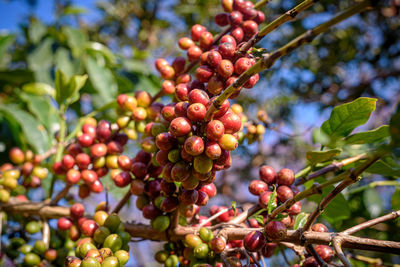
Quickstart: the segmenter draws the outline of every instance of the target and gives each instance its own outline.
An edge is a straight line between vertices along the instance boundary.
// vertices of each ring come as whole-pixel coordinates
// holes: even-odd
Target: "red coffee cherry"
[[[174,165],[171,170],[171,178],[174,180],[172,181],[180,182],[185,180],[189,178],[190,174],[190,165],[187,163],[183,161],[181,161],[175,164]]]
[[[179,196],[179,201],[186,205],[191,205],[196,203],[199,195],[197,190],[183,190]]]
[[[186,59],[183,57],[176,57],[172,63],[171,65],[174,69],[176,74],[178,74],[184,71],[186,62]]]
[[[80,229],[83,234],[89,237],[91,237],[95,234],[94,233],[98,228],[99,227],[95,220],[88,219],[84,221],[81,226]]]
[[[134,162],[132,166],[132,173],[137,179],[141,179],[145,178],[146,174],[146,164],[142,162]]]
[[[187,86],[187,84],[183,83],[179,84],[175,87],[175,94],[176,98],[180,101],[187,101],[188,99],[189,90]]]
[[[173,136],[168,132],[163,132],[165,133],[161,133],[156,136],[155,143],[158,149],[168,151],[173,148],[176,144],[176,138]]]
[[[201,34],[206,31],[206,28],[204,26],[197,24],[196,24],[192,26],[191,31],[191,36],[192,40],[196,42],[199,41]]]
[[[179,39],[178,44],[180,48],[184,50],[188,50],[191,47],[195,45],[195,44],[192,39],[191,39],[187,37],[183,37]]]
[[[204,83],[208,82],[213,75],[214,74],[213,70],[209,67],[205,65],[198,67],[195,74],[196,78],[197,79],[201,82],[205,82]]]
[[[225,43],[221,43],[218,47],[218,52],[221,54],[222,58],[227,59],[231,59],[235,55],[236,45],[235,47],[232,43],[226,42]]]
[[[74,169],[70,169],[66,174],[66,179],[67,183],[72,184],[77,184],[79,181],[81,177],[81,175],[80,171]]]
[[[219,26],[223,27],[229,24],[229,15],[225,13],[221,13],[217,14],[214,18],[214,22]]]
[[[222,117],[222,116],[226,114],[229,109],[229,107],[230,105],[228,100],[225,100],[222,104],[219,109],[215,114],[214,112],[214,119],[218,119]],[[212,105],[213,101],[218,97],[216,96],[214,96],[209,102],[206,107],[208,108]]]
[[[267,258],[271,257],[274,253],[274,251],[277,246],[277,244],[275,243],[265,243],[265,244],[261,251],[262,255]]]
[[[92,156],[96,157],[96,158],[105,156],[107,153],[107,146],[103,143],[97,143],[99,144],[95,144],[91,147],[90,152]]]
[[[25,155],[23,151],[19,148],[17,147],[15,147],[11,149],[9,153],[9,158],[11,161],[13,163],[17,165],[22,164],[25,160]]]
[[[314,248],[317,253],[321,258],[324,262],[330,263],[333,259],[334,258],[334,254],[332,248],[326,245],[316,245]]]
[[[218,51],[212,50],[214,51],[210,51],[207,55],[207,63],[208,63],[210,67],[214,68],[214,69],[218,67],[219,63],[222,61],[222,57],[220,53]]]
[[[240,11],[240,12],[244,10],[246,7],[247,9],[246,0],[234,0],[233,3],[233,9],[236,10]]]
[[[93,125],[85,123],[86,124],[83,124],[82,128],[82,132],[85,134],[87,134],[93,137],[94,139],[96,136],[96,127]],[[129,98],[130,97],[128,97],[126,101],[125,101],[126,103]]]
[[[164,106],[161,112],[162,117],[167,121],[170,122],[175,118],[176,118],[175,111],[174,112],[175,107],[174,103],[172,104]]]
[[[70,229],[73,224],[70,219],[63,217],[59,219],[58,218],[57,225],[58,229],[62,230],[60,231],[65,231]]]
[[[174,82],[169,80],[165,80],[162,84],[162,90],[163,94],[169,95],[167,94],[173,94],[175,91],[175,84]]]
[[[192,125],[190,121],[186,118],[182,117],[178,117],[171,121],[171,123],[169,129],[172,135],[176,137],[179,137],[184,136],[191,132],[192,128]]]
[[[254,74],[256,75],[251,76],[247,82],[243,85],[244,88],[249,89],[253,88],[257,83],[259,80],[259,74]]]
[[[230,35],[224,35],[220,40],[220,44],[225,43],[231,43],[235,48],[237,44],[237,43],[234,37]]]
[[[81,177],[83,181],[87,184],[91,184],[95,181],[98,180],[98,177],[96,173],[92,170],[83,170],[81,173]]]
[[[265,165],[264,165],[260,167],[259,171],[259,175],[260,179],[270,185],[275,183],[276,181],[277,175],[275,171],[272,167]]]
[[[214,95],[217,95],[221,93],[224,88],[224,82],[221,78],[216,75],[215,75],[209,80],[208,85],[207,91],[210,93]]]
[[[155,66],[158,71],[161,72],[161,69],[165,67],[165,66],[169,66],[169,63],[163,58],[158,58],[155,62]]]
[[[199,206],[206,206],[209,200],[209,196],[204,192],[202,191],[198,191],[198,198],[195,204]]]
[[[225,128],[225,133],[227,134],[231,134],[235,133],[239,131],[241,127],[241,118],[235,113],[231,110],[228,110],[223,116],[218,118],[218,120],[222,122]]]
[[[235,0],[221,0],[221,4],[225,12],[232,12],[233,10],[233,1]]]
[[[231,61],[229,60],[223,59],[218,66],[217,71],[219,75],[225,78],[226,78],[230,77],[233,73],[234,69],[234,67]]]
[[[178,117],[185,117],[187,115],[187,111],[189,104],[188,102],[181,101],[176,104],[174,108],[174,112],[177,118]]]
[[[188,86],[189,90],[199,89],[201,90],[205,90],[205,86],[204,83],[201,82],[197,80],[195,80],[191,81],[189,84],[188,82]]]
[[[303,265],[301,266],[306,267],[318,267],[320,266],[314,257],[310,256],[312,257],[307,257],[303,263]]]
[[[253,231],[246,235],[243,241],[245,249],[250,252],[256,252],[258,251],[264,246],[265,242],[265,236],[259,231]]]
[[[186,73],[184,73],[180,75],[176,78],[176,82],[177,84],[182,83],[189,83],[191,80],[191,76],[188,74]]]
[[[268,223],[267,223],[265,227],[265,235],[266,235],[268,239],[275,240],[279,240],[284,238],[287,234],[287,229],[285,225],[282,222],[278,221],[272,221]]]
[[[268,191],[264,192],[259,196],[259,202],[258,202],[261,207],[264,208],[268,208],[268,205],[272,192]],[[276,199],[275,197],[274,201],[275,205],[277,203]]]
[[[204,90],[198,89],[192,89],[194,90],[190,91],[188,98],[189,98],[189,104],[198,103],[200,103],[204,105],[205,107],[209,102],[210,100],[208,95]]]
[[[243,17],[242,13],[241,13],[237,11],[234,11],[229,14],[229,22],[231,25],[232,26],[236,26],[241,25],[243,21]]]
[[[122,172],[121,172],[115,176],[114,175],[113,180],[116,186],[122,188],[130,184],[131,180],[132,180],[131,176],[129,172],[124,171]]]
[[[296,215],[300,213],[301,211],[301,202],[299,201],[294,204],[287,210],[290,215]]]
[[[239,75],[246,71],[248,69],[253,65],[251,60],[250,59],[246,57],[242,57],[237,60],[234,66],[235,73]]]
[[[73,156],[67,154],[63,157],[61,162],[62,164],[63,169],[68,170],[72,168],[75,164],[75,158],[74,160]]]
[[[161,212],[157,207],[150,203],[150,204],[145,205],[142,210],[143,217],[150,220],[154,219],[160,215],[161,215]]]
[[[257,10],[256,10],[253,8],[247,8],[242,11],[244,21],[245,20],[252,20],[256,18],[257,16]]]
[[[277,193],[277,197],[279,201],[284,202],[289,199],[293,198],[294,195],[293,192],[290,187],[283,185],[282,185],[278,187],[276,193]]]
[[[295,174],[294,173],[291,169],[285,168],[279,171],[277,175],[276,182],[279,185],[284,185],[289,186],[293,184],[295,178]]]
[[[261,11],[257,11],[257,15],[254,19],[254,21],[258,24],[260,24],[264,22],[265,20],[265,14]]]
[[[175,71],[173,67],[171,66],[166,66],[162,68],[160,73],[162,78],[167,80],[171,80],[174,79],[176,71],[175,73]]]
[[[165,197],[161,203],[160,208],[162,211],[167,212],[171,212],[177,209],[179,205],[179,202],[177,198],[172,196],[167,196],[169,197]]]
[[[75,158],[76,165],[81,169],[87,169],[89,165],[91,162],[90,156],[88,154],[84,153],[79,153]]]
[[[199,42],[200,47],[206,50],[210,48],[212,46],[213,42],[213,36],[210,32],[206,31],[200,35]]]
[[[199,60],[203,52],[201,48],[195,45],[191,47],[187,50],[187,56],[189,61],[192,62]]]
[[[143,181],[138,179],[134,179],[131,183],[131,185],[130,190],[133,195],[139,196],[143,194],[144,193],[145,185]]]
[[[313,230],[311,231],[322,232],[329,232],[329,230],[324,224],[320,223],[317,223],[313,225],[311,229]]]
[[[232,30],[230,34],[235,40],[238,43],[242,42],[242,41],[244,37],[244,33],[242,28],[240,27],[236,27],[233,29]]]
[[[132,167],[132,161],[128,156],[124,155],[120,155],[119,157],[118,155],[118,165],[122,170],[126,171],[130,171]]]
[[[200,64],[203,65],[207,65],[207,59],[208,55],[210,52],[211,51],[207,51],[203,52],[200,58]]]
[[[253,180],[250,184],[249,187],[249,191],[251,194],[256,195],[258,196],[267,191],[268,191],[268,185],[262,181],[257,180]]]
[[[82,217],[83,217],[85,209],[83,205],[80,203],[74,203],[70,208],[70,216],[76,220]]]
[[[224,251],[226,247],[226,242],[224,238],[220,237],[215,237],[215,238],[211,240],[210,245],[210,249],[216,253],[218,253],[218,254]]]
[[[205,106],[203,104],[199,103],[194,103],[189,106],[187,112],[187,116],[190,120],[194,122],[198,122],[202,121],[205,117],[207,110]]]
[[[250,36],[252,36],[258,32],[258,25],[255,21],[251,20],[247,20],[243,22],[242,27],[243,30],[245,35]]]
[[[209,158],[214,160],[219,158],[221,156],[222,150],[220,146],[217,142],[213,141],[208,141],[205,148],[205,153]]]
[[[204,141],[199,137],[194,135],[186,139],[184,144],[184,148],[187,153],[193,156],[197,156],[203,153],[204,149]]]
[[[212,183],[205,185],[200,188],[199,191],[205,192],[209,197],[210,198],[214,197],[215,195],[216,197],[217,191],[217,190],[214,184],[215,183]]]

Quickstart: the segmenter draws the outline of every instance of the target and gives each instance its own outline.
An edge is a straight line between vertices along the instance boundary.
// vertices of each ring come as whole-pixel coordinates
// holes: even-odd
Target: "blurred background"
[[[37,92],[47,87],[32,88],[31,83],[37,82],[53,86],[55,70],[60,69],[68,75],[88,73],[89,80],[83,89],[81,99],[70,107],[67,119],[72,130],[80,117],[114,100],[118,94],[144,90],[154,94],[160,89],[161,80],[154,69],[154,61],[161,56],[172,62],[174,57],[186,54],[177,46],[177,39],[188,35],[192,24],[200,23],[216,34],[222,30],[213,22],[213,17],[222,11],[219,0],[105,0],[0,0],[0,164],[7,161],[8,149],[16,145],[42,153],[51,147],[54,135],[59,128],[55,103]],[[357,131],[375,128],[388,122],[400,98],[400,4],[398,0],[383,1],[377,9],[348,19],[312,42],[280,60],[268,71],[261,73],[260,81],[255,88],[243,92],[237,100],[243,107],[249,120],[257,120],[258,109],[266,111],[271,122],[264,136],[252,144],[244,144],[234,152],[233,168],[219,175],[216,182],[220,196],[213,199],[209,205],[230,205],[233,200],[240,205],[257,199],[246,192],[250,180],[258,177],[258,166],[266,163],[278,169],[288,167],[298,171],[306,165],[305,152],[320,148],[312,143],[316,137],[313,133],[328,117],[333,107],[361,96],[378,98],[377,108],[369,122]],[[354,192],[350,188],[340,203],[332,204],[347,212],[340,216],[324,216],[325,221],[334,229],[349,226],[361,220],[379,216],[392,210],[394,203],[399,205],[400,193],[395,187],[368,187]],[[299,15],[294,22],[285,24],[267,36],[258,46],[270,51],[278,48],[305,31],[325,21],[353,3],[345,0],[323,0]],[[158,243],[145,241],[132,243],[131,251],[135,256],[128,266],[157,266],[150,251],[157,251]],[[262,8],[269,22],[302,1],[273,0]],[[388,166],[366,176],[361,185],[384,179],[395,181],[400,175],[393,162],[386,162]],[[396,222],[391,222],[382,229],[367,230],[363,233],[372,238],[400,240],[400,232],[395,230]],[[132,196],[131,204],[122,210],[121,215],[126,220],[144,221],[134,205],[135,200]],[[96,203],[104,199],[104,195],[100,194],[84,201],[93,211]],[[123,193],[109,182],[111,203],[115,203],[114,197]],[[100,117],[115,120],[116,114],[111,110],[101,112]],[[378,254],[385,261],[391,263],[400,261],[399,257]],[[269,263],[275,267],[283,262],[282,255],[270,259]],[[126,154],[133,156],[139,147],[132,143]],[[357,154],[357,147],[341,153],[348,156]],[[40,200],[42,195],[30,190],[30,198]],[[312,210],[314,203],[305,205],[305,210]]]

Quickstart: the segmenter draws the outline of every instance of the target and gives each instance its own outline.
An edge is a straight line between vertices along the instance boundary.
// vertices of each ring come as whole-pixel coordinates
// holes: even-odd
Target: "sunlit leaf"
[[[306,153],[306,157],[308,161],[310,161],[311,164],[316,164],[322,162],[328,161],[337,156],[340,155],[340,154],[342,150],[340,149],[330,149],[332,150],[320,151],[311,151]]]
[[[387,125],[383,125],[375,129],[369,131],[361,132],[351,135],[345,138],[345,142],[348,144],[368,144],[380,141],[390,136],[389,130],[389,126]]]

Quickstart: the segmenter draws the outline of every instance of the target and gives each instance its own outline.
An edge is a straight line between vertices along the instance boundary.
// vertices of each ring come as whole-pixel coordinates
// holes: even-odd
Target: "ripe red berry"
[[[139,196],[143,194],[144,193],[145,185],[143,181],[139,179],[134,179],[131,183],[131,185],[130,190],[133,195]]]
[[[92,237],[94,233],[98,228],[99,227],[97,223],[94,220],[88,219],[84,221],[81,226],[81,229],[80,229],[83,234],[89,237]]]
[[[200,35],[199,42],[200,47],[206,50],[210,48],[213,43],[213,36],[210,32],[206,31]]]
[[[235,113],[231,110],[229,110],[221,117],[217,119],[222,122],[225,128],[225,133],[227,134],[231,134],[235,133],[239,131],[241,127],[241,118]]]
[[[85,209],[83,205],[80,203],[74,203],[70,208],[70,216],[75,219],[79,219],[79,218],[83,217]]]
[[[274,253],[274,251],[277,246],[277,244],[275,243],[265,243],[265,244],[261,251],[262,255],[267,258],[271,257]]]
[[[165,194],[164,195],[170,196],[174,194],[176,192],[177,188],[177,186],[173,183],[167,182],[167,181],[163,179],[160,184],[161,191]]]
[[[192,62],[200,59],[201,56],[203,52],[201,48],[195,45],[191,47],[187,50],[187,56],[189,61]]]
[[[175,74],[178,74],[184,71],[186,62],[186,59],[183,57],[176,57],[172,63],[171,65],[174,70]]]
[[[221,78],[216,75],[215,75],[209,80],[207,90],[210,94],[217,95],[221,93],[224,88],[224,82]]]
[[[178,117],[185,117],[187,115],[187,111],[189,104],[188,102],[181,101],[176,104],[174,108],[174,112],[177,118]]]
[[[171,121],[171,123],[169,129],[172,135],[176,137],[179,137],[184,136],[191,132],[192,128],[192,125],[190,121],[186,118],[182,117],[178,117]]]
[[[268,191],[268,185],[262,181],[256,180],[254,180],[250,183],[249,188],[249,192],[254,195],[258,195],[258,196],[267,191]]]
[[[114,175],[113,180],[116,186],[122,188],[130,184],[131,180],[132,180],[131,176],[129,172],[124,171],[122,172],[121,172],[115,176]]]
[[[198,194],[199,195],[197,190],[183,190],[179,196],[179,201],[186,205],[190,205],[195,204],[198,198]]]
[[[161,110],[161,114],[164,119],[169,122],[170,122],[176,117],[174,109],[175,109],[175,105],[173,104],[169,104],[171,105],[167,105]]]
[[[180,101],[186,101],[188,100],[189,88],[188,90],[187,84],[183,83],[179,84],[175,87],[175,94],[176,98]]]
[[[214,160],[219,158],[221,156],[222,150],[220,146],[217,142],[213,141],[208,141],[205,147],[205,153],[209,158]]]
[[[226,42],[225,43],[221,43],[218,47],[218,52],[221,54],[222,58],[226,59],[230,59],[235,55],[236,45],[235,47],[232,43]]]
[[[57,225],[58,229],[62,231],[65,231],[70,229],[73,224],[72,223],[70,219],[63,217],[59,219],[58,218]]]
[[[160,208],[162,211],[167,212],[171,212],[177,209],[179,205],[179,202],[177,198],[173,196],[166,196],[161,203]]]
[[[25,155],[23,151],[19,148],[17,147],[15,147],[11,149],[9,153],[9,158],[11,161],[13,163],[17,165],[22,164],[25,160]]]
[[[256,252],[258,251],[264,246],[265,242],[265,238],[264,234],[259,231],[253,231],[246,235],[243,241],[244,241],[244,246],[247,251],[252,252]]]
[[[234,67],[235,73],[239,75],[246,71],[248,69],[253,65],[251,60],[250,59],[246,57],[241,57],[243,58],[239,58],[235,63]]]
[[[183,161],[179,161],[178,163],[174,164],[174,165],[171,170],[171,178],[174,180],[172,181],[181,182],[189,178],[190,174],[190,165],[187,163]]]
[[[204,105],[205,106],[208,104],[209,100],[210,100],[208,95],[204,90],[198,89],[192,89],[194,90],[190,91],[188,98],[189,100],[189,104],[198,103],[200,103]]]
[[[222,116],[226,114],[229,109],[229,107],[230,105],[228,100],[225,100],[221,105],[219,109],[214,115],[214,119],[218,119],[222,117]],[[206,107],[208,108],[212,105],[213,101],[218,97],[216,96],[214,96],[209,102]]]
[[[202,121],[205,117],[207,110],[205,106],[203,104],[199,103],[194,103],[189,106],[187,112],[187,116],[191,121],[196,122]]]
[[[94,181],[92,184],[88,185],[90,186],[90,190],[95,193],[99,193],[103,191],[104,188],[103,187],[102,183],[98,180]]]
[[[155,62],[155,66],[158,71],[161,72],[161,69],[165,67],[165,66],[169,66],[169,64],[166,60],[162,58],[158,58]]]
[[[68,170],[72,168],[75,164],[75,158],[74,160],[73,156],[67,154],[63,157],[61,162],[62,164],[63,169]]]
[[[214,74],[213,70],[209,67],[205,65],[201,66],[196,69],[196,74],[195,72],[196,79],[200,81],[200,82],[204,82],[204,83],[208,82],[213,75]]]
[[[223,27],[229,24],[229,15],[226,13],[221,13],[217,14],[214,18],[214,22],[219,26]]]
[[[247,6],[246,4],[246,0],[234,0],[233,3],[233,9],[236,10],[240,11],[244,10]]]
[[[329,230],[324,224],[320,223],[317,223],[313,225],[311,229],[313,230],[311,231],[322,232],[329,232]]]
[[[77,184],[79,181],[81,177],[81,173],[77,170],[74,169],[70,169],[66,174],[66,179],[67,183],[72,184]]]
[[[241,24],[242,24],[243,20],[243,16],[242,13],[241,13],[237,11],[234,11],[229,14],[229,22],[231,25],[232,26],[237,26]]]
[[[258,202],[261,207],[264,208],[268,208],[268,205],[272,192],[268,191],[264,192],[259,196],[259,202]],[[274,202],[275,205],[277,202],[275,197]]]
[[[132,173],[137,179],[141,179],[145,178],[146,174],[146,164],[142,162],[134,162],[132,166]]]
[[[334,254],[332,248],[326,245],[316,245],[315,248],[315,250],[317,253],[321,258],[324,262],[329,263],[333,260],[334,256]]]
[[[226,242],[224,238],[220,237],[215,237],[210,243],[210,249],[216,253],[220,253],[224,251],[226,247]]]
[[[279,221],[271,221],[265,225],[265,234],[269,240],[279,240],[284,238],[287,234],[287,229],[285,225],[281,222]]]
[[[276,182],[279,185],[284,185],[289,186],[293,184],[295,178],[295,174],[294,173],[291,169],[285,168],[279,171],[277,175]]]
[[[119,157],[118,155],[118,164],[119,168],[120,168],[125,171],[130,171],[132,167],[132,161],[128,156],[124,155],[120,155]]]
[[[91,155],[95,157],[102,157],[106,155],[107,153],[107,145],[106,145],[103,143],[98,143],[93,145],[90,150]]]
[[[257,11],[257,15],[254,19],[257,24],[260,24],[264,22],[265,20],[265,14],[261,11]]]
[[[244,33],[242,28],[240,27],[236,27],[231,31],[230,35],[234,38],[237,43],[239,43],[243,40],[244,36]]]
[[[310,256],[312,257],[307,257],[303,263],[302,266],[305,267],[317,267],[321,266],[319,264],[314,257]]]
[[[195,45],[195,44],[192,39],[191,39],[187,37],[183,37],[179,39],[178,44],[180,48],[184,50],[188,50],[191,47]]]
[[[210,67],[214,68],[214,69],[218,67],[219,63],[222,61],[222,57],[220,53],[218,51],[212,50],[214,51],[210,51],[207,55],[207,63],[208,63]]]
[[[187,153],[193,156],[197,156],[203,153],[204,149],[204,141],[199,137],[194,135],[186,139],[184,144],[184,148]]]
[[[206,28],[204,26],[197,24],[196,24],[192,26],[191,31],[191,36],[192,40],[196,42],[199,41],[201,34],[206,31]]]
[[[247,82],[242,86],[245,88],[250,89],[254,87],[257,83],[259,80],[259,74],[254,74],[256,75],[251,76]]]
[[[272,167],[265,165],[264,165],[260,167],[259,171],[259,175],[260,179],[270,185],[275,183],[276,181],[277,175],[275,171]]]
[[[215,185],[213,184],[215,183],[212,183],[205,185],[200,188],[199,191],[202,191],[206,193],[209,197],[210,198],[215,197],[217,193],[217,189]]]
[[[209,196],[207,195],[208,194],[202,191],[198,191],[198,198],[196,202],[196,205],[201,206],[206,206],[209,200]]]
[[[252,36],[258,32],[258,25],[255,21],[251,20],[247,20],[243,22],[242,27],[243,30],[245,35],[250,36]]]
[[[290,187],[283,185],[282,185],[278,187],[276,191],[278,200],[281,202],[284,202],[289,199],[293,198],[294,195],[292,189],[291,191]]]
[[[163,94],[170,95],[168,94],[173,94],[175,91],[175,84],[174,82],[169,80],[165,80],[162,84],[162,90]]]
[[[229,78],[233,73],[234,69],[234,67],[231,61],[226,59],[223,59],[218,66],[217,71],[219,75],[225,78]]]

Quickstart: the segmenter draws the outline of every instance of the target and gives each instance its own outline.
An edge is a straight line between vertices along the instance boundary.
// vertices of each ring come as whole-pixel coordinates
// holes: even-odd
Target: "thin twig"
[[[263,267],[267,267],[265,262],[264,255],[263,257],[262,253],[258,253],[259,257],[261,260]]]
[[[50,227],[46,218],[43,218],[42,220],[43,226],[42,235],[42,239],[47,249],[49,248],[50,240],[50,233],[51,235]]]
[[[253,253],[252,252],[248,252],[245,250],[244,249],[245,254],[246,254],[251,257],[251,258],[253,261],[257,266],[257,267],[261,267],[261,266],[258,261],[255,257]]]
[[[285,262],[286,262],[289,267],[291,266],[290,262],[287,257],[283,247],[280,245],[279,244],[279,248],[283,257]]]
[[[341,246],[341,241],[340,237],[336,236],[335,235],[332,242],[334,250],[336,254],[345,267],[352,267],[352,265],[344,254],[342,249]]]
[[[72,186],[71,184],[66,184],[66,185],[62,191],[61,191],[51,200],[50,205],[57,205],[58,202],[67,195],[69,191]]]
[[[208,223],[212,221],[218,217],[222,214],[230,210],[232,208],[226,208],[224,209],[223,209],[218,212],[201,223],[198,227],[200,228],[207,224]]]
[[[130,199],[131,195],[131,191],[129,190],[128,190],[122,199],[118,202],[117,206],[113,209],[112,213],[119,213],[119,212],[124,206],[128,201]]]
[[[341,234],[343,234],[350,235],[362,230],[370,227],[382,222],[395,219],[399,217],[400,217],[400,210],[398,210],[377,218],[370,220],[352,227],[346,230],[341,232]]]

